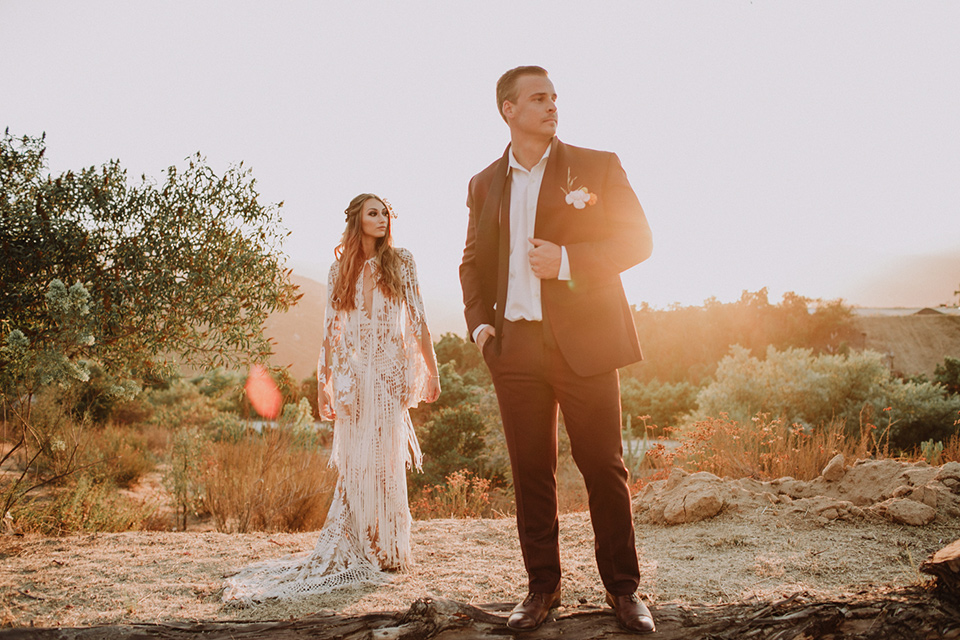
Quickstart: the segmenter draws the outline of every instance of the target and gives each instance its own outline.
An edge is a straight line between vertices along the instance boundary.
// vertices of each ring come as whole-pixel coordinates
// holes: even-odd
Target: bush
[[[425,487],[410,507],[412,516],[416,519],[459,518],[483,518],[498,515],[491,506],[490,492],[491,488],[490,480],[477,476],[466,469],[447,475],[444,483]]]
[[[788,291],[778,305],[770,304],[766,288],[754,292],[744,291],[739,301],[732,303],[722,303],[714,299],[706,300],[702,306],[681,307],[677,305],[665,310],[654,309],[644,304],[633,313],[646,359],[625,368],[624,374],[643,380],[657,379],[669,382],[685,381],[699,385],[715,372],[718,363],[734,343],[759,352],[771,346],[781,349],[792,347],[808,348],[817,353],[843,353],[849,349],[849,343],[858,341],[860,337],[853,320],[853,312],[840,301],[813,300]]]
[[[336,480],[336,471],[327,465],[327,456],[308,444],[289,429],[269,429],[262,435],[250,431],[239,441],[223,441],[210,444],[203,458],[199,478],[203,491],[204,506],[212,516],[217,530],[225,532],[272,531],[308,531],[320,529],[325,521]]]
[[[455,472],[465,470],[490,480],[497,486],[509,476],[509,459],[500,424],[498,407],[493,389],[470,384],[457,371],[453,361],[440,365],[442,394],[435,403],[421,406],[411,412],[424,458],[422,474],[413,474],[408,485],[411,495],[426,487],[443,483],[445,478]]]
[[[463,381],[466,385],[486,387],[493,383],[481,353],[474,343],[452,333],[445,333],[435,345],[435,350],[439,364],[451,364],[458,375],[462,376]]]
[[[684,430],[678,437],[680,444],[674,449],[668,449],[662,444],[655,444],[647,453],[648,462],[655,468],[665,472],[671,468],[681,468],[691,471],[706,471],[721,477],[750,477],[762,480],[769,480],[787,476],[802,480],[811,480],[817,477],[829,461],[840,452],[849,460],[872,457],[883,458],[889,455],[883,432],[874,425],[865,422],[854,436],[850,436],[842,423],[831,422],[816,430],[808,430],[796,425],[788,426],[781,420],[759,415],[742,423],[722,414],[698,421]]]
[[[956,358],[947,356],[942,363],[937,365],[934,372],[934,381],[942,386],[949,394],[960,395],[960,358]]]
[[[196,515],[201,501],[201,485],[199,475],[202,451],[205,443],[200,431],[196,426],[186,426],[176,430],[172,436],[169,457],[169,466],[164,477],[164,483],[173,498],[175,511],[175,526],[181,530],[186,530],[189,514]]]
[[[696,407],[696,400],[699,389],[688,382],[662,383],[656,379],[644,383],[634,378],[626,378],[621,383],[621,403],[624,420],[629,418],[634,425],[634,435],[642,437],[648,434],[644,427],[649,427],[649,435],[658,435],[665,427],[677,425],[682,417],[693,412]],[[647,420],[638,420],[645,415]]]
[[[788,349],[781,351],[769,346],[764,360],[754,357],[745,349],[736,345],[718,366],[715,380],[700,391],[697,397],[699,407],[692,418],[701,420],[725,414],[735,421],[747,422],[758,413],[770,414],[788,424],[797,423],[810,428],[824,426],[836,421],[846,424],[850,435],[855,435],[862,418],[867,422],[883,415],[891,446],[907,450],[927,439],[943,440],[958,430],[954,422],[960,407],[960,397],[948,397],[940,386],[927,382],[905,381],[894,378],[885,366],[881,355],[871,351],[846,355],[814,355],[810,349]]]
[[[422,474],[415,474],[411,479],[411,486],[423,487],[442,483],[446,477],[453,473],[465,470],[482,476],[483,464],[482,456],[486,427],[480,414],[475,407],[467,405],[460,407],[443,409],[422,428],[419,439],[424,458]]]
[[[142,529],[145,521],[157,511],[157,505],[144,504],[117,493],[117,488],[109,482],[99,482],[85,474],[77,477],[75,482],[65,489],[58,491],[53,498],[34,498],[26,501],[13,511],[14,525],[20,532],[32,532],[44,535],[59,535],[77,532],[118,532]]]
[[[93,443],[86,455],[92,465],[87,472],[105,478],[118,487],[128,488],[134,485],[147,473],[153,470],[154,464],[149,457],[146,437],[135,429],[109,426],[93,434]]]

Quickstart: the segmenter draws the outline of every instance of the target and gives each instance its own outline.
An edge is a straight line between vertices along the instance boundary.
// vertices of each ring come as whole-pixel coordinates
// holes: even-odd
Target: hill
[[[908,315],[888,315],[879,312],[874,315],[857,315],[854,321],[861,337],[855,347],[890,354],[894,371],[907,375],[924,374],[931,376],[936,366],[947,356],[960,357],[960,316],[934,312],[920,312]],[[293,274],[291,279],[299,286],[303,296],[297,305],[286,313],[273,314],[267,320],[265,333],[275,341],[272,363],[278,366],[289,366],[294,379],[301,380],[314,374],[322,341],[323,321],[326,302],[326,285],[309,278]],[[439,339],[439,334],[435,334],[433,339]]]
[[[862,334],[862,343],[858,347],[889,355],[891,368],[895,371],[906,375],[925,374],[931,377],[937,364],[941,364],[946,356],[960,357],[960,316],[948,315],[937,312],[924,314],[922,311],[911,315],[899,316],[857,316],[854,321]]]
[[[326,301],[326,285],[305,277],[293,274],[290,279],[299,287],[303,296],[295,306],[286,312],[272,314],[265,323],[265,334],[274,340],[274,354],[271,358],[271,364],[278,366],[289,366],[291,374],[295,380],[301,380],[314,375],[323,337],[323,326]]]

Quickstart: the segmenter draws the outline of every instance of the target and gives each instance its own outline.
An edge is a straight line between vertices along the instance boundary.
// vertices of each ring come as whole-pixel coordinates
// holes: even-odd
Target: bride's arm
[[[338,266],[336,262],[332,265],[328,275],[327,290],[327,303],[325,308],[324,325],[324,339],[318,361],[317,377],[318,381],[318,412],[323,420],[334,420],[336,416],[331,396],[328,390],[332,374],[331,366],[332,360],[332,353],[330,341],[331,330],[333,325],[335,313],[332,306],[332,297],[334,289],[334,281]]]
[[[430,332],[426,322],[422,322],[420,333],[420,349],[427,367],[430,377],[427,385],[425,401],[431,403],[438,399],[441,391],[438,366]]]
[[[331,378],[331,353],[329,341],[329,335],[326,331],[321,352],[320,361],[318,363],[318,408],[321,418],[325,420],[334,420],[336,416],[332,403],[332,399],[328,393],[326,387],[327,383]]]

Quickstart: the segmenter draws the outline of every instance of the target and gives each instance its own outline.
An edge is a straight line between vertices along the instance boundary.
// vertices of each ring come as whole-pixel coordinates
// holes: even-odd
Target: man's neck
[[[519,164],[529,171],[540,161],[552,141],[553,137],[545,139],[520,136],[511,136],[511,150],[515,158]]]

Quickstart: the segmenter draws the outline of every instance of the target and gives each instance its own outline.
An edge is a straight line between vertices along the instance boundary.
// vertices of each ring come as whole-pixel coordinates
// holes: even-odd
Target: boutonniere
[[[561,188],[566,195],[565,200],[566,204],[571,204],[577,209],[582,209],[589,205],[594,205],[598,201],[598,197],[595,193],[591,193],[586,186],[575,188],[574,185],[576,178],[571,176],[571,170],[568,166],[568,171],[567,188]]]

